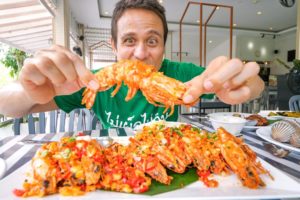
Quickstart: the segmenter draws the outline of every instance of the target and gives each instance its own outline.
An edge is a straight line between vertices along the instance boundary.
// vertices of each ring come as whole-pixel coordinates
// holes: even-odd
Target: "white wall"
[[[208,45],[207,52],[207,60],[206,64],[208,65],[210,61],[219,56],[225,56],[229,57],[230,55],[230,48],[229,50],[230,45],[230,41],[229,36],[224,36],[223,34],[223,37],[214,37],[216,38],[211,41],[213,41],[212,43]],[[237,36],[233,35],[232,42],[232,56],[233,58],[236,57],[236,37]]]
[[[292,66],[293,66],[293,63],[291,62],[287,62],[287,52],[290,50],[296,49],[296,30],[283,34],[280,35],[280,36],[276,38],[274,48],[279,50],[279,53],[274,55],[274,59],[278,58],[285,62],[287,65]],[[271,70],[271,74],[275,74],[276,75],[288,73],[289,70],[284,67],[277,62],[275,62],[273,66],[272,64]]]
[[[211,60],[218,56],[222,55],[229,56],[229,31],[222,29],[217,30],[213,29],[207,31],[207,41],[206,45],[207,50],[206,54],[206,65],[208,65]],[[199,37],[200,39],[199,28],[192,28],[188,27],[186,31],[185,28],[182,32],[182,61],[194,63],[198,65],[200,64],[200,55],[199,50],[200,44]],[[172,33],[172,60],[179,61],[179,55],[176,53],[179,52],[179,31],[175,29]],[[235,57],[235,36],[233,36],[233,46],[232,53],[233,57]],[[204,65],[204,57],[202,57],[203,63]],[[213,43],[209,43],[210,40]],[[203,48],[204,51],[204,45]]]
[[[261,38],[258,33],[257,36],[253,36],[241,35],[237,36],[237,49],[236,56],[243,60],[256,61],[272,61],[273,59],[275,39],[272,38],[274,37],[266,36],[263,38]]]
[[[296,48],[296,29],[285,33],[279,33],[274,40],[273,35],[267,35],[263,38],[261,38],[261,32],[252,31],[234,30],[233,35],[233,44],[232,57],[236,57],[245,60],[268,62],[267,67],[271,67],[271,74],[275,75],[288,73],[288,70],[280,65],[276,60],[277,57],[292,67],[292,63],[287,63],[287,51]],[[229,34],[228,29],[209,28],[207,35],[207,59],[206,65],[208,65],[211,60],[218,56],[222,55],[229,56]],[[182,52],[187,52],[189,55],[182,54],[182,61],[195,63],[199,65],[200,60],[199,57],[199,28],[190,26],[186,27],[183,27],[182,35],[183,39]],[[172,60],[179,61],[179,55],[175,53],[179,51],[179,30],[174,28],[174,24],[171,29],[172,35]],[[279,54],[274,54],[275,49],[279,50]],[[209,40],[212,40],[212,43],[208,43]]]
[[[197,33],[198,32],[186,30],[188,31],[183,31],[182,35],[183,39],[182,46],[182,53],[183,51],[182,57],[182,61],[187,62],[191,62],[199,65],[199,34]],[[179,61],[179,32],[177,29],[176,31],[172,31],[172,60],[177,61]],[[185,54],[186,52],[187,54],[187,55]]]

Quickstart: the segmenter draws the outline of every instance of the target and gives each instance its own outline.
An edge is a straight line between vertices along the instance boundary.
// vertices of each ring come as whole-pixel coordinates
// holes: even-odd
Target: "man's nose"
[[[142,44],[138,44],[135,49],[134,52],[134,57],[139,60],[145,60],[147,58],[148,54],[147,46],[145,44],[141,43]]]

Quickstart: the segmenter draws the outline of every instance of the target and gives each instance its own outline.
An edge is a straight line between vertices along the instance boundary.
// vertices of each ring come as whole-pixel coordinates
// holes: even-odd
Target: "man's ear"
[[[117,49],[115,41],[111,38],[110,40],[112,49],[114,53],[115,55],[117,50]]]

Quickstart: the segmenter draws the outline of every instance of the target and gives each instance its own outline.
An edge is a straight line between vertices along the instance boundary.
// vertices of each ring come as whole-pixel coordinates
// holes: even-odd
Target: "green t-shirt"
[[[125,99],[128,90],[128,86],[122,85],[117,94],[111,98],[111,94],[115,87],[115,86],[106,91],[98,92],[92,109],[100,120],[104,128],[115,127],[129,127],[133,128],[138,125],[155,120],[177,121],[178,117],[178,110],[179,106],[175,106],[174,113],[170,116],[170,109],[165,113],[163,113],[165,107],[157,107],[147,102],[141,91],[138,91],[136,95],[130,100],[126,102]],[[183,82],[187,82],[204,71],[204,68],[190,63],[183,63],[175,62],[164,59],[162,66],[159,71],[163,72],[167,76],[174,78]],[[70,95],[58,96],[54,98],[55,101],[59,108],[67,112],[69,112],[76,108],[85,108],[81,103],[83,88],[81,90]],[[203,95],[202,98],[211,98],[213,95]]]

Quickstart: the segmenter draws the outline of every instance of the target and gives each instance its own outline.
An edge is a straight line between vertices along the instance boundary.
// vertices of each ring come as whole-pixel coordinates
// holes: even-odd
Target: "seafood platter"
[[[143,126],[134,136],[128,138],[127,145],[114,142],[107,146],[103,146],[97,142],[97,139],[89,136],[65,137],[58,141],[42,144],[31,161],[3,180],[1,184],[15,183],[7,194],[17,197],[43,197],[48,199],[67,198],[75,198],[80,195],[80,199],[108,198],[143,199],[151,198],[166,199],[176,197],[186,199],[206,199],[218,197],[218,199],[238,198],[242,199],[256,197],[262,198],[279,197],[293,197],[300,195],[299,191],[292,188],[299,188],[300,184],[259,158],[253,150],[240,138],[234,136],[222,128],[212,133],[184,123],[176,125],[175,121],[170,127],[166,121]],[[282,182],[289,186],[283,186]]]

